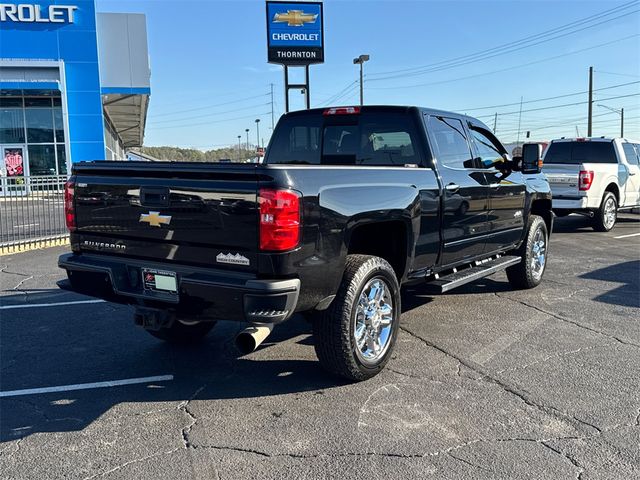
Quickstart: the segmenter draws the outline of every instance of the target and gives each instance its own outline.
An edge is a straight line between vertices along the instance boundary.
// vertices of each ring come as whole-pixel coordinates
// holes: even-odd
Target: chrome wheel
[[[392,327],[394,319],[394,312],[391,288],[382,277],[375,277],[367,282],[360,295],[355,310],[354,335],[357,357],[365,364],[374,364],[384,356],[388,349],[391,342]]]
[[[617,213],[616,203],[614,198],[610,196],[606,201],[604,205],[603,212],[603,223],[607,230],[612,229],[616,221]]]
[[[541,277],[545,267],[546,259],[546,236],[544,231],[539,227],[534,236],[532,245],[531,268],[534,278],[538,279]]]

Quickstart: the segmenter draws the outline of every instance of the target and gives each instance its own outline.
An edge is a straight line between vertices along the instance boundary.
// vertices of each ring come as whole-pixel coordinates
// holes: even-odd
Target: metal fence
[[[65,223],[64,208],[64,187],[67,177],[63,176],[0,177],[0,251],[18,251],[30,246],[43,246],[55,241],[65,240],[68,235]]]

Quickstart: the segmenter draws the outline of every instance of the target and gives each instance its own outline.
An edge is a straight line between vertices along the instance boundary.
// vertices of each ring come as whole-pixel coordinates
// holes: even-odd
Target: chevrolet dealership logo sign
[[[290,26],[302,26],[306,23],[315,23],[318,16],[318,14],[309,14],[305,13],[301,10],[289,10],[285,13],[277,13],[274,15],[273,22],[278,23],[286,22]]]
[[[31,23],[64,23],[73,24],[75,20],[74,14],[78,7],[69,5],[51,5],[47,7],[39,5],[26,4],[0,3],[0,22]]]
[[[140,217],[139,222],[144,223],[148,223],[150,226],[161,227],[161,225],[169,225],[171,221],[172,217],[168,216],[160,215],[160,212],[152,211],[147,214],[141,214]]]
[[[268,59],[272,63],[287,65],[306,65],[324,62],[324,48],[322,2],[266,1],[267,13]]]

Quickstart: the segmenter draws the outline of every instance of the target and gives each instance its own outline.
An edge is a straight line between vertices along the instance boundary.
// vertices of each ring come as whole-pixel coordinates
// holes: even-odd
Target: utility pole
[[[620,110],[601,104],[596,105],[607,109],[613,112],[617,113],[621,116],[621,120],[620,133],[621,138],[624,138],[624,108],[621,108]]]
[[[249,149],[249,133],[250,129],[246,128],[248,129],[245,129],[246,135],[246,146],[247,152]]]
[[[521,125],[521,119],[522,109],[523,97],[521,96],[520,108],[519,113],[518,125],[517,142],[516,142],[518,147],[519,146],[519,142]]]
[[[273,94],[274,84],[272,83],[270,84],[271,90],[271,128],[272,132],[274,128],[274,98]]]
[[[589,82],[588,105],[588,120],[587,137],[592,137],[592,128],[593,106],[593,68],[591,65],[589,68]]]
[[[360,65],[360,106],[363,106],[364,101],[363,98],[363,66],[365,62],[370,60],[370,55],[366,54],[363,54],[353,60],[353,64]]]
[[[260,147],[260,140],[259,127],[260,119],[256,119],[255,121],[256,125],[257,141],[257,147]]]
[[[498,114],[496,111],[494,118],[493,132],[494,134],[496,133],[497,123]]]

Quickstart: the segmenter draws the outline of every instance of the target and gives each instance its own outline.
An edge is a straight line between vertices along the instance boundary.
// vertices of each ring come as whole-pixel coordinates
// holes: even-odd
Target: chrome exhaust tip
[[[244,355],[255,351],[265,339],[269,336],[273,329],[274,325],[272,324],[254,324],[238,334],[235,339],[235,343],[238,350]]]

